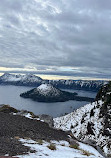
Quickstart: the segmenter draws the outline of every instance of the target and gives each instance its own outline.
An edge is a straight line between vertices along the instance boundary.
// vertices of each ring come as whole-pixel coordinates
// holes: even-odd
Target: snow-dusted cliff
[[[75,137],[81,140],[93,144],[91,145],[100,146],[107,156],[111,157],[111,83],[109,83],[101,88],[101,89],[98,93],[97,98],[96,96],[96,101],[91,104],[86,105],[67,115],[60,117],[54,119],[54,126],[57,128],[62,129],[66,131],[71,131]]]

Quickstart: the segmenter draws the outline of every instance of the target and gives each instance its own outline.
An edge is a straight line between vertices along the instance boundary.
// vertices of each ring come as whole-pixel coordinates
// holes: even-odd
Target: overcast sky
[[[41,74],[57,75],[75,77],[89,77],[93,78],[97,77],[104,78],[111,77],[111,0],[0,0],[0,71],[2,72],[6,71],[19,72],[35,72]]]

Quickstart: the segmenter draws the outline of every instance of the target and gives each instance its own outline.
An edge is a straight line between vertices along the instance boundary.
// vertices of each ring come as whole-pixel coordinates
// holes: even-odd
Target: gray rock
[[[97,151],[105,158],[108,158],[103,152],[99,146],[96,146]]]
[[[54,127],[54,124],[53,117],[45,114],[41,114],[43,115],[39,115],[40,120],[44,120],[44,122],[48,124],[50,127]]]
[[[71,138],[68,139],[68,140],[71,146],[77,146],[78,148],[79,144],[80,143],[76,142],[78,141]]]
[[[107,158],[107,156],[105,155],[100,147],[96,145],[96,141],[95,141],[91,139],[88,139],[84,141],[83,142],[92,146],[105,158]]]
[[[95,141],[91,139],[88,139],[84,141],[83,142],[90,145],[94,147],[96,147],[96,142]]]

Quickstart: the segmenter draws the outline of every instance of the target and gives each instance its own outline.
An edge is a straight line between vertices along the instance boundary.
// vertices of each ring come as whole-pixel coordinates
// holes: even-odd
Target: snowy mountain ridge
[[[44,80],[41,78],[35,75],[31,74],[27,74],[23,75],[19,74],[13,74],[5,73],[4,75],[0,76],[0,84],[10,85],[31,86],[37,87],[38,86],[45,83],[50,84],[56,87],[57,88],[70,89],[85,90],[94,91],[98,91],[101,87],[103,85],[107,83],[107,81],[103,81],[99,80],[101,81],[87,80]]]
[[[72,89],[83,90],[94,91],[98,91],[101,87],[103,85],[107,83],[107,81],[97,80],[52,80],[48,82],[51,83],[51,84],[57,86],[55,87],[65,88]]]
[[[22,74],[24,75],[19,74],[15,75],[17,74],[12,74],[6,73],[0,77],[0,81],[1,80],[4,82],[14,82],[18,81],[25,82],[39,82],[43,80],[39,77],[31,74],[24,74],[26,75]]]

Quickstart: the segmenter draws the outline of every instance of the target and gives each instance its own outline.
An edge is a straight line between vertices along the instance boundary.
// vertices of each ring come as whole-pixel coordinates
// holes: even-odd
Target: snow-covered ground
[[[103,158],[103,156],[99,154],[97,150],[90,146],[79,142],[79,147],[80,148],[76,149],[69,147],[69,143],[66,141],[62,141],[56,142],[58,141],[51,141],[49,144],[49,142],[43,141],[43,144],[41,145],[37,142],[32,140],[20,139],[21,142],[26,146],[31,147],[31,149],[37,151],[34,153],[29,153],[26,155],[18,155],[18,157],[23,158],[78,158],[76,157],[81,158],[87,157],[94,158]],[[55,145],[56,146],[56,150],[52,150],[47,147],[51,144],[50,143],[51,143]],[[89,156],[86,155],[88,154]]]
[[[107,154],[109,149],[108,144],[109,140],[109,136],[104,136],[103,137],[102,132],[104,129],[104,123],[103,116],[101,119],[99,116],[100,112],[100,108],[101,108],[103,103],[100,99],[100,101],[91,103],[84,106],[71,113],[61,117],[55,118],[54,119],[54,124],[55,128],[61,129],[65,131],[71,131],[75,137],[81,140],[88,141],[86,140],[91,140],[95,141],[96,145],[103,147],[104,152]]]
[[[92,119],[92,121],[96,121],[97,118],[98,120],[98,115],[97,117],[99,109],[96,109],[95,112],[96,112],[95,115],[96,117],[91,118],[90,115],[91,110],[96,106],[97,106],[97,102],[93,102],[92,104],[88,104],[82,107],[71,113],[61,117],[55,118],[54,119],[54,126],[57,128],[59,128],[66,131],[69,130],[72,130],[72,132],[76,132],[75,135],[75,136],[79,136],[78,135],[81,130],[84,131],[85,134],[85,125],[86,127],[85,122],[86,124],[89,119]],[[83,118],[85,118],[84,123],[84,127],[80,125],[82,124],[81,121],[84,115],[87,115]],[[99,104],[102,104],[102,101],[99,101]],[[71,126],[76,127],[71,129]],[[96,126],[95,129],[97,130]]]

